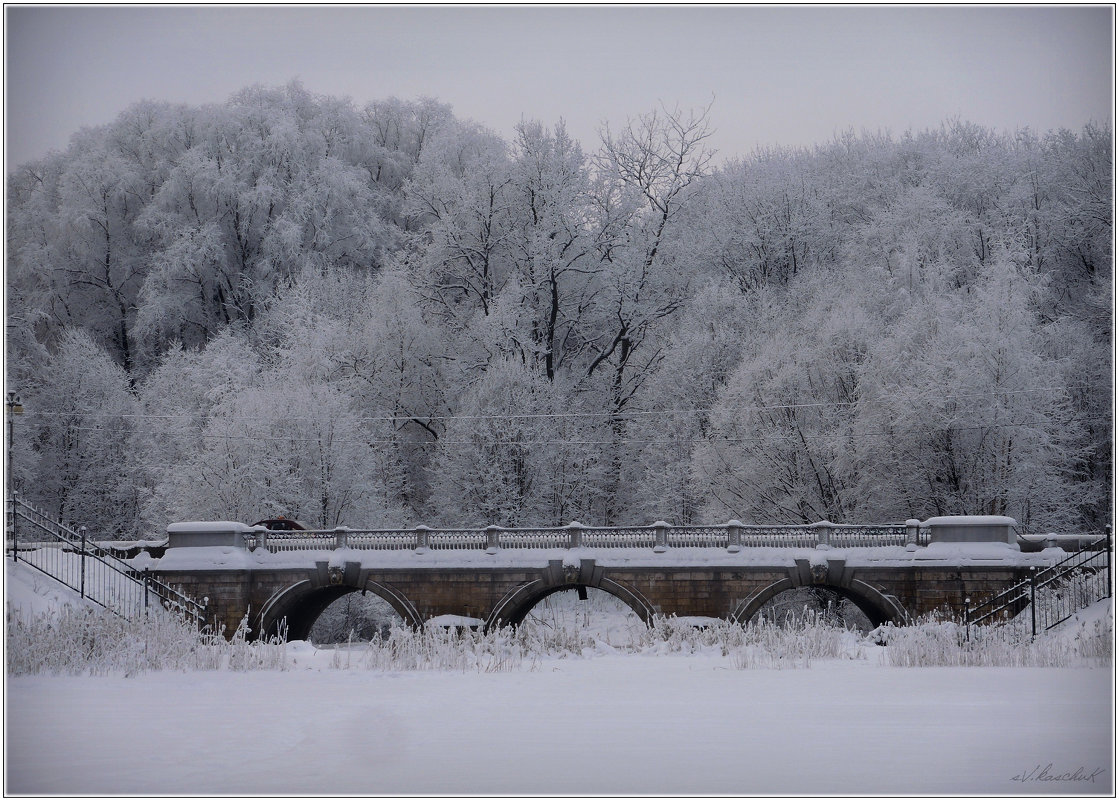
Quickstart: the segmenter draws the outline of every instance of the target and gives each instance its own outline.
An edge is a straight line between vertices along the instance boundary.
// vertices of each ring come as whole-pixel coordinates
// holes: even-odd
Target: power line
[[[639,410],[623,412],[547,412],[516,414],[512,413],[477,415],[426,415],[422,414],[362,416],[353,418],[355,422],[384,422],[405,423],[420,420],[427,422],[587,418],[630,419],[654,416],[667,417],[671,416],[708,415],[717,411],[736,413],[751,411],[783,411],[803,409],[858,406],[864,400],[850,401],[830,401],[765,405],[744,405],[722,408],[714,407],[682,409]],[[32,411],[24,417],[57,417],[111,418],[144,420],[181,420],[196,421],[225,420],[280,421],[316,421],[323,418],[311,416],[288,416],[268,418],[254,415],[174,414],[120,413],[85,411],[54,412]],[[1072,389],[1089,390],[1085,387],[1055,387],[1014,390],[999,390],[981,393],[937,396],[938,400],[945,402],[1014,395],[1035,394],[1046,392],[1066,392]]]
[[[724,442],[735,444],[758,442],[800,441],[804,439],[833,439],[848,441],[871,437],[892,436],[900,437],[968,431],[1016,428],[1038,428],[1039,423],[992,423],[979,425],[921,428],[896,431],[877,431],[810,433],[791,435],[765,435],[750,437],[733,437],[725,436],[694,438],[660,439],[625,438],[617,439],[531,439],[527,440],[441,439],[410,442],[397,439],[338,439],[331,437],[297,437],[191,432],[190,438],[254,442],[310,443],[336,445],[399,445],[407,447],[424,447],[450,445],[503,446],[567,445],[584,446],[622,444],[653,444],[674,445]],[[136,433],[131,428],[67,427],[67,431],[103,433]],[[1110,421],[1111,418],[1071,418],[1068,422],[1088,423]]]

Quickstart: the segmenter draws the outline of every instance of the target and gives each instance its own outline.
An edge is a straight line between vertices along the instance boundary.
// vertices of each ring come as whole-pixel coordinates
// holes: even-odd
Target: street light
[[[23,414],[23,408],[19,396],[10,390],[7,394],[6,405],[8,430],[7,431],[7,460],[6,485],[8,514],[8,532],[12,541],[13,559],[18,561],[18,548],[16,538],[15,509],[13,467],[13,450],[14,416]]]

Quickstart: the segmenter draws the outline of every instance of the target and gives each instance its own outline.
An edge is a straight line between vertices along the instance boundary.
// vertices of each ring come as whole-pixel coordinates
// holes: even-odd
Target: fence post
[[[669,527],[668,523],[664,521],[658,521],[653,524],[655,531],[655,541],[654,552],[659,553],[664,553],[667,549],[667,535]]]
[[[18,540],[16,516],[16,494],[14,488],[9,497],[9,502],[11,505],[11,516],[10,520],[11,524],[12,545],[13,557],[13,562],[18,562]]]
[[[149,584],[150,580],[149,573],[149,568],[145,567],[143,570],[144,598],[144,606],[145,616],[148,612],[149,602]]]
[[[486,553],[491,554],[496,553],[499,548],[499,534],[502,529],[494,524],[485,528],[486,540]]]
[[[344,548],[348,546],[348,528],[341,526],[334,528],[335,541],[334,545],[335,549]]]
[[[567,527],[569,537],[568,544],[568,549],[580,548],[583,544],[583,525],[576,521],[572,521]]]
[[[1107,552],[1106,561],[1107,586],[1108,598],[1112,597],[1112,577],[1111,573],[1112,569],[1112,526],[1108,523],[1105,527],[1106,543],[1105,542]]]
[[[965,623],[966,641],[970,642],[970,597],[965,597],[964,602],[965,602],[964,613]]]
[[[86,559],[87,543],[87,527],[83,525],[79,530],[81,537],[80,568],[80,597],[85,598]]]
[[[430,529],[424,525],[420,525],[415,528],[415,550],[417,553],[425,551],[430,547]]]
[[[728,542],[727,551],[733,553],[738,553],[741,549],[741,541],[742,523],[737,520],[731,520],[726,525],[728,533]]]
[[[1036,595],[1036,579],[1037,567],[1030,567],[1030,585],[1031,607],[1031,624],[1032,636],[1036,638],[1037,630],[1037,618]]]

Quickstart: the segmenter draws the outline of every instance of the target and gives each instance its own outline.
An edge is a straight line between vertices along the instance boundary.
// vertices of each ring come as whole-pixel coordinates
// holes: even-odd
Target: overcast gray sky
[[[6,164],[17,165],[64,146],[79,127],[107,123],[136,100],[151,99],[197,104],[222,101],[249,84],[281,85],[296,77],[312,92],[348,97],[359,105],[376,98],[430,96],[451,104],[458,116],[474,119],[507,137],[521,116],[552,123],[564,117],[571,132],[593,150],[602,121],[615,127],[658,104],[703,107],[713,99],[714,144],[722,156],[745,154],[757,146],[821,143],[847,128],[901,131],[934,127],[951,116],[1008,131],[1025,125],[1040,131],[1112,120],[1113,20],[1110,6],[1078,7],[660,7],[240,7],[6,7]]]

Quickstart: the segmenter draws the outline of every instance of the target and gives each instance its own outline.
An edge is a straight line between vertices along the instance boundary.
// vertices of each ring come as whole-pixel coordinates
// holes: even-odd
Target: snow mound
[[[23,563],[5,559],[4,587],[6,606],[9,613],[26,616],[33,616],[56,611],[65,606],[91,606],[92,602],[81,597],[79,593]]]

